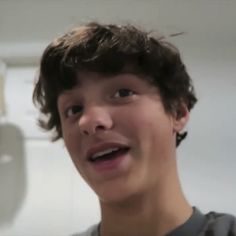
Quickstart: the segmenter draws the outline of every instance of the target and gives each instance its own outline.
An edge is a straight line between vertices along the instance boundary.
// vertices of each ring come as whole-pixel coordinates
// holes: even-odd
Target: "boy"
[[[212,235],[224,236],[235,235],[236,229],[235,218],[225,214],[211,213],[204,215],[197,209],[191,206],[185,198],[181,188],[176,166],[176,148],[185,137],[187,133],[181,133],[189,118],[189,113],[197,101],[191,80],[176,48],[162,38],[155,38],[144,32],[132,26],[103,25],[96,23],[91,23],[82,27],[77,28],[54,40],[46,49],[41,60],[40,75],[33,94],[33,99],[47,119],[40,120],[40,124],[45,130],[55,130],[54,140],[62,138],[77,170],[98,196],[101,209],[101,222],[79,235],[88,236],[174,236]]]

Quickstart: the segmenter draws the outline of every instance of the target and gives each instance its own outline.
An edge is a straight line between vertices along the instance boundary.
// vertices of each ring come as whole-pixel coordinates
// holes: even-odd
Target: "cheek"
[[[117,126],[117,131],[120,132],[131,141],[131,145],[135,147],[134,152],[135,150],[135,155],[141,156],[142,150],[148,150],[149,148],[148,144],[150,143],[150,137],[152,134],[153,129],[155,128],[154,125],[155,121],[153,117],[152,117],[144,111],[142,112],[133,110],[135,111],[128,110],[130,111],[123,112],[118,116],[116,116],[117,118],[116,122]],[[121,116],[122,113],[122,118]]]
[[[73,128],[69,129],[68,127],[65,129],[63,129],[63,137],[65,145],[73,161],[73,159],[75,159],[76,155],[77,153],[77,156],[80,151],[80,140],[82,140],[78,137],[78,133],[75,128]]]
[[[80,174],[80,175],[84,177],[83,169],[84,164],[81,159],[81,152],[82,154],[81,147],[80,138],[77,136],[79,135],[74,132],[66,132],[64,136],[64,142],[67,150],[69,154],[70,158],[77,170]]]
[[[157,135],[162,133],[164,134],[167,132],[171,133],[172,128],[173,130],[173,125],[170,118],[161,110],[153,108],[153,109],[149,108],[151,109],[142,109],[138,111],[132,111],[130,110],[126,112],[122,112],[122,117],[118,115],[117,124],[118,124],[122,125],[127,128],[127,131],[137,133],[148,133],[151,135]]]
[[[132,141],[134,141],[136,145],[142,149],[142,151],[148,152],[149,149],[152,152],[157,152],[161,153],[165,150],[168,149],[168,145],[172,145],[173,133],[173,123],[169,116],[166,115],[163,110],[155,109],[156,108],[152,109],[144,110],[138,113],[133,112],[129,112],[124,125],[125,129],[124,131]]]

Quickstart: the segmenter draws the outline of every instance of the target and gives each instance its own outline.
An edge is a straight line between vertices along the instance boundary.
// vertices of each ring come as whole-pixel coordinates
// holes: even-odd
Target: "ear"
[[[175,114],[174,117],[173,128],[175,133],[182,131],[183,129],[186,125],[189,119],[189,111],[186,105],[184,104],[182,104],[178,109]]]

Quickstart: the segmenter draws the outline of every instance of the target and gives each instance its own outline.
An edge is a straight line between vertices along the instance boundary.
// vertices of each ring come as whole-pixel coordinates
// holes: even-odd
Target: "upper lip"
[[[108,149],[115,148],[129,148],[129,146],[125,144],[113,142],[105,142],[103,143],[97,144],[88,149],[86,153],[86,159],[89,160],[90,160],[91,157],[97,153],[100,152],[104,151]]]

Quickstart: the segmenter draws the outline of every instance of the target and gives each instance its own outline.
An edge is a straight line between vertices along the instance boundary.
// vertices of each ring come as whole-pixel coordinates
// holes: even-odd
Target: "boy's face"
[[[164,181],[168,174],[172,170],[175,159],[175,142],[176,132],[180,131],[188,120],[188,114],[187,109],[183,118],[177,119],[165,111],[157,88],[135,75],[131,74],[122,74],[110,77],[105,77],[96,73],[78,73],[78,85],[72,89],[61,94],[58,99],[58,106],[62,127],[63,139],[70,155],[77,169],[81,175],[98,195],[101,201],[108,202],[123,200],[134,195],[150,191]]]

